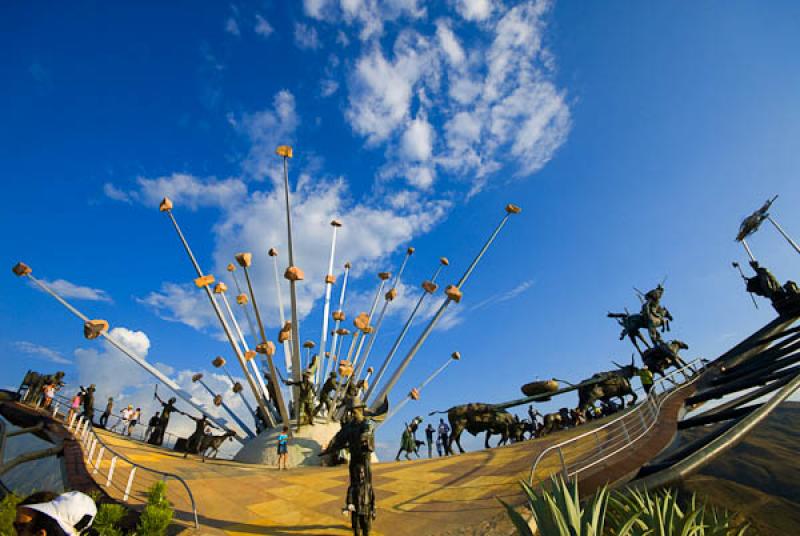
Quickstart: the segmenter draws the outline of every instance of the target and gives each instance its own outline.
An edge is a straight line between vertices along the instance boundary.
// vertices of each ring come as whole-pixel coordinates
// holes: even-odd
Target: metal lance
[[[290,280],[290,294],[292,325],[292,374],[294,382],[300,382],[302,373],[300,364],[299,327],[298,318],[296,285],[298,278],[293,276]],[[291,221],[291,211],[288,172],[288,159],[293,157],[293,149],[289,146],[283,145],[276,148],[276,154],[283,158],[284,183],[287,226],[289,265],[285,278],[292,269],[299,270],[295,265],[293,254],[293,245]],[[301,415],[299,409],[299,390],[295,389],[294,403],[296,410],[296,424],[299,429],[301,425]]]
[[[772,223],[773,225],[783,237],[798,254],[800,254],[800,247],[782,228],[769,214],[766,219]]]
[[[372,327],[372,320],[378,301],[386,282],[392,275],[388,272],[381,272],[377,275],[380,279],[380,283],[377,289],[375,296],[368,314],[368,325]],[[369,336],[369,332],[365,332],[359,343],[352,361],[353,366],[357,367],[359,359],[365,339]],[[355,369],[356,373],[360,371],[360,367]]]
[[[271,248],[268,252],[268,255],[273,259],[274,275],[276,288],[276,292],[279,311],[279,317],[281,326],[284,326],[286,322],[284,312],[278,264],[278,252],[275,248]],[[291,348],[288,340],[283,341],[285,367],[288,374],[293,376],[293,360],[291,352]],[[297,387],[293,387],[293,391],[297,389]]]
[[[333,398],[333,406],[334,410],[331,413],[336,414],[336,407],[342,395],[346,390],[344,382],[339,382]],[[359,337],[362,333],[360,329],[356,329],[353,333],[353,337],[348,352],[346,360],[352,364],[350,360]],[[348,380],[346,384],[348,387],[352,376],[352,375],[347,378]],[[325,423],[329,422],[331,415],[327,415]]]
[[[212,365],[216,368],[220,368],[225,374],[233,386],[237,383],[225,365],[225,359],[219,356],[212,360]],[[251,416],[255,416],[255,411],[250,403],[245,396],[242,390],[240,390],[237,392],[248,411]]]
[[[172,201],[165,197],[160,204],[159,210],[167,213],[199,277],[195,281],[196,285],[201,286],[205,291],[211,303],[213,309],[234,352],[256,400],[266,422],[273,422],[264,400],[259,394],[259,390],[248,370],[244,357],[218,304],[210,287],[213,277],[204,275],[172,212],[173,205]]]
[[[756,262],[756,259],[753,254],[746,240],[747,239],[742,239],[741,242],[747,254],[751,261]]]
[[[254,323],[246,302],[239,304],[245,315],[250,329],[250,334],[254,341],[258,341],[258,338]],[[235,273],[236,266],[230,262],[226,269],[231,275],[237,290],[237,297],[243,295],[238,279]]]
[[[380,381],[403,340],[410,328],[414,318],[426,297],[436,291],[437,287],[435,282],[442,269],[449,264],[448,258],[442,257],[437,268],[429,281],[425,281],[422,285],[424,290],[398,336],[380,367],[376,375],[374,380],[367,390],[364,400],[368,400],[375,387]]]
[[[254,375],[257,379],[262,394],[266,400],[270,400],[270,394],[264,382],[262,373],[259,369],[255,359],[257,352],[251,351],[246,340],[234,315],[226,295],[227,287],[222,283],[218,283],[214,289],[214,293],[221,296],[230,319],[239,338],[241,344],[245,351],[245,359],[250,365]]]
[[[222,396],[218,399],[216,394],[213,391],[202,379],[202,373],[198,373],[192,377],[192,381],[198,383],[206,389],[206,390],[215,402],[219,399],[219,404],[229,415],[245,433],[251,439],[255,437],[255,435],[252,431],[231,409],[222,399]]]
[[[506,213],[496,228],[456,285],[445,288],[446,298],[398,367],[374,400],[371,407],[372,411],[378,409],[387,397],[411,361],[443,315],[450,303],[454,301],[460,302],[462,295],[461,290],[480,260],[506,223],[511,215],[522,211],[517,205],[508,204],[505,209]]]
[[[325,280],[326,285],[321,336],[320,341],[319,353],[320,357],[323,361],[323,367],[318,366],[315,371],[314,380],[318,388],[321,382],[325,380],[324,370],[320,370],[325,367],[324,361],[324,357],[326,349],[328,332],[328,318],[330,311],[330,304],[332,289],[335,279],[333,272],[337,232],[338,228],[343,224],[335,219],[330,222],[333,229],[328,270]]]
[[[459,352],[453,352],[448,360],[436,370],[417,387],[411,390],[407,396],[398,404],[392,410],[381,424],[384,424],[403,408],[410,400],[417,400],[420,394],[425,387],[448,367],[452,362],[460,360],[461,357]]]
[[[370,354],[373,346],[378,335],[384,318],[389,305],[397,296],[397,287],[409,259],[414,252],[414,247],[409,247],[400,268],[395,276],[394,280],[390,289],[385,296],[385,300],[375,325],[374,331],[371,335],[363,356],[354,377],[359,378]]]
[[[251,301],[260,333],[261,337],[261,343],[264,347],[268,346],[268,342],[253,289],[248,267],[251,258],[247,252],[236,256],[238,262],[243,269]],[[276,388],[275,391],[276,400],[274,402],[280,414],[284,426],[289,426],[289,416],[283,398],[281,390]],[[271,355],[266,353],[270,376],[273,382],[277,382],[278,375]],[[274,427],[274,420],[269,413],[267,422]]]
[[[30,268],[20,263],[14,267],[14,271],[17,275],[26,276],[36,285],[45,292],[49,294],[65,307],[73,314],[84,322],[84,333],[87,338],[92,339],[102,336],[113,346],[123,353],[169,388],[179,397],[199,412],[207,417],[224,430],[234,432],[225,423],[206,412],[203,408],[201,403],[193,399],[190,393],[184,390],[176,383],[161,372],[144,359],[128,348],[108,333],[108,323],[100,320],[91,320],[60,296],[48,286],[40,281],[31,274]],[[238,436],[237,441],[242,442]]]
[[[344,313],[343,308],[349,273],[351,266],[350,262],[346,262],[344,266],[345,269],[343,279],[342,287],[340,293],[338,310],[334,312],[335,316],[335,322],[333,330],[333,334],[331,344],[330,358],[323,361],[324,371],[320,379],[320,384],[327,378],[328,372],[328,363],[333,361],[338,357],[337,340],[340,340],[338,332],[341,322],[344,317]]]

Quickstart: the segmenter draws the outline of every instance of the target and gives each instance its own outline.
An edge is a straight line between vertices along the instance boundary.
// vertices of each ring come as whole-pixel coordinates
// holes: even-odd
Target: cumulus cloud
[[[81,300],[106,302],[110,303],[113,301],[106,291],[99,289],[86,286],[82,286],[63,279],[58,279],[51,281],[43,279],[41,281],[63,297]],[[33,287],[41,290],[38,286]]]
[[[70,360],[66,358],[59,352],[50,348],[27,341],[18,341],[13,343],[13,346],[16,350],[44,360],[59,364],[71,364]]]
[[[479,27],[480,36],[466,52],[451,20],[442,17],[435,23],[435,35],[428,35],[412,29],[401,29],[387,51],[375,40],[365,44],[348,77],[348,105],[344,115],[354,132],[363,137],[369,147],[385,147],[387,160],[378,177],[402,177],[412,186],[428,189],[439,175],[437,168],[446,171],[448,177],[471,182],[470,195],[487,185],[490,176],[503,168],[510,168],[515,176],[530,176],[546,164],[565,141],[570,128],[570,115],[564,91],[557,88],[553,80],[554,58],[542,45],[546,28],[545,19],[551,4],[546,0],[523,2],[508,9],[488,2],[457,2],[456,11],[469,20],[486,20]],[[436,102],[437,126],[423,131],[415,118],[431,107],[431,102]],[[431,146],[431,154],[414,150],[426,148],[425,139],[444,141],[440,146]],[[420,160],[431,162],[421,167]]]

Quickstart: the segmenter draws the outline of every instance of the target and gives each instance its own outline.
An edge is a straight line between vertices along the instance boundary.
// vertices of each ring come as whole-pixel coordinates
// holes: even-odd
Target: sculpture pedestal
[[[288,467],[309,466],[323,466],[323,458],[318,456],[321,451],[341,428],[338,422],[325,423],[322,418],[313,425],[304,425],[298,430],[294,430],[288,442]],[[278,436],[282,433],[280,428],[266,430],[245,444],[235,456],[234,461],[246,463],[268,465],[277,467],[278,456],[277,451],[277,444]]]

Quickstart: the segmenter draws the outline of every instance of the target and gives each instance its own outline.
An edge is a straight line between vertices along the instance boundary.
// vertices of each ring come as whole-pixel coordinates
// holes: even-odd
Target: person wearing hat
[[[99,425],[104,428],[106,428],[108,420],[112,413],[113,407],[114,402],[112,397],[109,397],[104,413],[101,416],[99,420]]]
[[[29,503],[26,499],[17,507],[16,518],[13,525],[15,532],[18,536],[78,536],[88,529],[92,524],[97,513],[97,509],[93,500],[87,495],[76,491],[65,493],[48,502]]]
[[[645,365],[643,368],[639,369],[637,373],[640,379],[643,388],[645,393],[649,395],[654,383],[654,377],[653,373],[649,369],[649,367]]]

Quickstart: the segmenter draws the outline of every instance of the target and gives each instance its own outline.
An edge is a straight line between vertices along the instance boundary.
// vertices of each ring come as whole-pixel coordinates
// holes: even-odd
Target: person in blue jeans
[[[278,437],[277,449],[278,457],[278,469],[288,469],[288,433],[289,429],[288,426],[284,426],[281,433]]]

